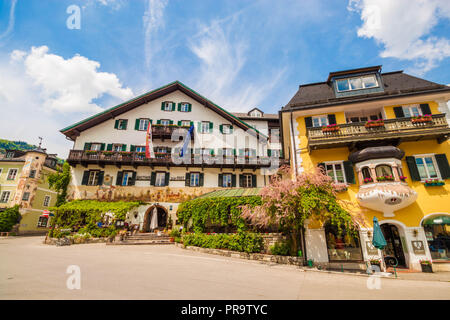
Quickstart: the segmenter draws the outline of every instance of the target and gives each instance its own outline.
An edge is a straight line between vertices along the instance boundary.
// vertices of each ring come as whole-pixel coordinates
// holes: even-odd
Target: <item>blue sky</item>
[[[275,113],[290,100],[300,84],[324,81],[329,72],[371,65],[383,65],[383,72],[401,70],[440,83],[449,84],[450,28],[450,2],[445,0],[398,0],[394,2],[386,0],[321,1],[317,0],[249,1],[167,0],[90,0],[84,1],[66,0],[0,0],[0,105],[3,115],[0,119],[0,137],[36,143],[38,136],[43,136],[48,150],[66,156],[71,145],[58,130],[117,103],[175,80],[179,80],[228,110],[243,112],[257,106],[268,113]],[[66,22],[70,15],[66,11],[71,4],[80,7],[81,29],[68,29]]]

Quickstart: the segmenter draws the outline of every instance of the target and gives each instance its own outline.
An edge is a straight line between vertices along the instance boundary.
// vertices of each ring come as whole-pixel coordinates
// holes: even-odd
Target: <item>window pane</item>
[[[350,86],[352,90],[358,89],[362,89],[362,82],[361,78],[352,78],[354,79],[349,79]]]
[[[362,260],[362,256],[361,251],[359,237],[352,235],[344,229],[340,234],[335,226],[327,225],[326,224],[325,229],[327,246],[329,258],[330,261],[345,261],[343,260],[352,261],[357,261]]]
[[[337,85],[338,91],[343,91],[351,89],[349,87],[348,80],[346,79],[344,80],[337,80]]]
[[[404,116],[407,117],[412,117],[412,115],[409,108],[405,107],[403,108]]]
[[[419,174],[421,179],[427,179],[428,177],[427,173],[426,172],[424,163],[423,158],[416,158],[416,163],[418,168]]]
[[[434,165],[433,161],[431,157],[426,157],[425,160],[429,175],[430,178],[437,178],[437,172]]]
[[[333,169],[333,165],[326,165],[327,175],[329,176],[335,181],[334,171]]]
[[[335,165],[336,177],[336,181],[341,183],[345,183],[343,171],[342,169],[342,165],[341,164],[337,164]]]
[[[319,118],[313,118],[313,127],[319,127],[320,125]]]
[[[388,176],[392,175],[392,168],[390,166],[386,165],[381,165],[376,167],[376,171],[377,177]]]
[[[364,87],[365,88],[369,88],[378,86],[377,85],[377,84],[375,76],[365,76],[367,77],[363,77],[362,80]]]

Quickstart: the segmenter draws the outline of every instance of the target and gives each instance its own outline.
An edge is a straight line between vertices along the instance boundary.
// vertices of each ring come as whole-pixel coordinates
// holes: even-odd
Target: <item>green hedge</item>
[[[185,246],[195,246],[204,248],[223,249],[251,253],[258,253],[262,251],[263,247],[263,239],[261,235],[256,233],[242,232],[234,234],[206,234],[200,233],[186,234],[182,237],[182,241]]]
[[[10,232],[12,228],[15,224],[19,223],[21,219],[21,215],[19,211],[19,207],[18,206],[14,206],[14,207],[6,209],[5,211],[0,212],[0,232]]]
[[[241,216],[241,206],[248,205],[252,207],[258,205],[262,204],[260,196],[250,196],[246,197],[225,197],[203,198],[196,199],[182,203],[179,207],[177,213],[178,219],[185,227],[192,222],[193,232],[200,233],[205,232],[205,228],[208,223],[215,225],[236,227],[238,231],[243,231],[247,229],[245,221]]]
[[[288,256],[290,255],[290,245],[288,242],[284,242],[276,242],[272,247],[271,245],[270,250],[271,254],[275,255]]]

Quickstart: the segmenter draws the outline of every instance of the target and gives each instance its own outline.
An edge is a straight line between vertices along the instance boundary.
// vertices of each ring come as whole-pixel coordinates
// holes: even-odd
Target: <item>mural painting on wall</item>
[[[219,188],[173,188],[167,187],[163,188],[147,187],[123,187],[104,184],[103,186],[94,187],[78,186],[71,186],[69,190],[68,197],[69,201],[79,199],[93,200],[110,201],[131,201],[154,202],[185,202],[208,192],[214,191]]]

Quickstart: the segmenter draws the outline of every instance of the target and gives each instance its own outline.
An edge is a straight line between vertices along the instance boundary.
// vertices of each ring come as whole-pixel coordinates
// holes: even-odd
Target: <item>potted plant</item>
[[[411,122],[414,124],[419,123],[427,123],[432,122],[432,115],[430,114],[426,114],[428,115],[422,115],[416,116],[411,118]]]
[[[420,260],[420,264],[421,266],[422,272],[431,273],[433,273],[432,266],[432,262],[429,260]]]
[[[336,132],[340,130],[340,127],[336,124],[332,124],[322,127],[322,132]]]
[[[373,178],[369,177],[365,178],[364,178],[363,182],[364,180],[364,183],[369,183],[373,182]]]
[[[383,127],[384,125],[384,121],[383,119],[379,119],[377,120],[370,120],[366,122],[365,126],[366,128]]]
[[[434,179],[427,179],[429,180],[425,180],[424,185],[428,187],[429,186],[441,186],[445,185],[445,181],[444,180]]]

